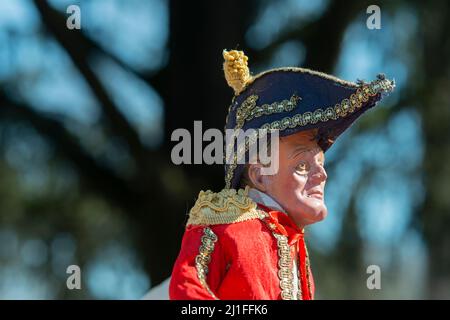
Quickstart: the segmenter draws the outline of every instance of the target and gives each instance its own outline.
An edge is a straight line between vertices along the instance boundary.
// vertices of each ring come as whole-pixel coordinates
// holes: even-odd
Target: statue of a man
[[[380,75],[370,83],[345,81],[323,73],[301,68],[282,68],[267,71],[251,77],[247,64],[247,58],[242,51],[224,51],[224,72],[229,85],[234,89],[235,93],[226,121],[226,128],[236,132],[236,137],[250,128],[257,132],[255,138],[227,141],[233,151],[227,159],[225,167],[225,187],[221,192],[202,191],[190,213],[183,238],[179,255],[174,266],[169,288],[170,299],[264,299],[305,300],[314,298],[314,283],[305,240],[305,227],[322,220],[328,215],[324,199],[324,189],[327,178],[324,153],[335,141],[359,116],[378,102],[384,94],[393,90],[395,83]],[[271,148],[270,158],[278,162],[277,171],[266,175],[263,169],[268,166],[258,161],[259,157],[249,154],[250,145],[260,138],[259,133],[268,131],[278,133],[277,148]]]

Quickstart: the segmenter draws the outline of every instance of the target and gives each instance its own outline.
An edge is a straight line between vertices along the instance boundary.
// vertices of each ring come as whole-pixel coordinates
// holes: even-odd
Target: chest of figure
[[[223,244],[227,257],[227,271],[218,289],[218,296],[222,299],[277,299],[290,300],[302,299],[310,297],[302,293],[301,266],[306,266],[306,261],[302,261],[296,249],[296,245],[289,245],[287,237],[273,232],[267,224],[261,220],[252,221],[230,225],[223,240]],[[311,288],[310,284],[304,284],[302,288]]]

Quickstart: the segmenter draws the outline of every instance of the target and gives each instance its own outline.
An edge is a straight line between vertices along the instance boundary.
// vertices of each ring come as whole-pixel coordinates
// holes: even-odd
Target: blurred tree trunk
[[[450,136],[450,67],[449,63],[450,51],[450,16],[448,6],[448,2],[444,1],[421,3],[421,25],[423,45],[423,70],[415,74],[412,81],[421,83],[422,87],[418,102],[419,111],[422,115],[423,132],[425,149],[422,169],[424,177],[425,197],[423,205],[419,210],[418,220],[422,227],[428,250],[429,269],[428,276],[428,289],[427,298],[450,298],[450,234],[449,230],[450,222],[450,191],[449,187],[450,175]]]

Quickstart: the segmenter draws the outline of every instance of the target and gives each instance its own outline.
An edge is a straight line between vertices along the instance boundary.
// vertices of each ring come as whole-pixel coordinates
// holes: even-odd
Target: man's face
[[[277,174],[263,178],[266,193],[276,200],[287,212],[297,225],[301,227],[323,220],[327,214],[327,210],[324,200],[324,189],[327,177],[324,167],[325,156],[323,152],[317,144],[317,142],[312,140],[313,135],[311,131],[307,131],[281,138],[279,145],[279,170]]]

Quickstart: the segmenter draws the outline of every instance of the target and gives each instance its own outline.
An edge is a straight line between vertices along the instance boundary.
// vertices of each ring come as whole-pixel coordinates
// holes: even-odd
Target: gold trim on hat
[[[395,85],[394,81],[386,79],[381,75],[379,78],[368,84],[360,84],[357,91],[333,106],[326,107],[317,109],[313,112],[298,113],[291,117],[286,117],[280,120],[265,123],[259,128],[269,130],[278,130],[282,131],[288,128],[294,128],[331,120],[335,120],[343,118],[361,108],[363,103],[367,102],[370,98],[380,93],[393,91]],[[251,95],[239,105],[236,115],[244,113],[249,115],[256,106],[257,95]],[[225,178],[225,188],[230,188],[232,179],[237,165],[237,154],[243,154],[238,152],[234,154],[232,161],[229,166]],[[245,117],[240,116],[236,121],[236,126],[234,129],[241,129],[245,122]],[[245,148],[248,152],[248,146],[257,139],[249,139],[245,144]],[[241,111],[242,106],[245,110]]]

